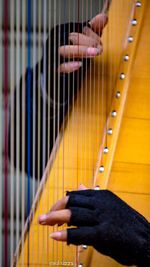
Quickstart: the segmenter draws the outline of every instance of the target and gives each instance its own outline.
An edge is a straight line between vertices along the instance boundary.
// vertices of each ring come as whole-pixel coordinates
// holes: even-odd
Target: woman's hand
[[[93,58],[96,56],[101,54],[103,50],[101,39],[102,32],[104,28],[107,23],[108,19],[107,15],[104,13],[100,13],[89,22],[90,27],[87,26],[83,28],[83,33],[71,32],[69,35],[69,40],[71,44],[69,45],[60,46],[59,49],[59,55],[65,58],[69,58],[73,61],[63,63],[58,67],[58,71],[61,73],[69,73],[77,70],[82,66],[82,62],[81,59],[84,58]]]
[[[132,266],[133,265],[145,267],[150,266],[150,223],[140,214],[129,206],[122,200],[110,191],[106,190],[82,190],[78,191],[69,192],[67,196],[57,202],[48,213],[39,217],[39,223],[43,225],[50,225],[52,226],[56,224],[61,225],[64,223],[75,226],[77,227],[68,229],[50,234],[52,238],[58,241],[65,241],[69,244],[81,245],[82,244],[93,246],[98,251],[113,258],[117,261],[124,265]]]

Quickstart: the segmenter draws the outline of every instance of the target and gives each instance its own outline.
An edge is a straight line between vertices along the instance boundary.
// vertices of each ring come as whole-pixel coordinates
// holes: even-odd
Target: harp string
[[[85,110],[84,121],[85,119],[84,127],[85,131],[84,129],[84,134],[85,138],[87,133],[88,135],[88,145],[89,143],[89,135],[86,131],[87,127],[86,122],[86,113],[88,109],[88,72],[89,71],[86,71],[85,78]],[[90,157],[90,152],[89,152],[87,157],[87,161],[85,157],[84,164],[84,182],[87,174],[86,171],[88,168],[89,161]],[[86,20],[87,22],[89,18],[89,14],[88,16],[90,5],[88,0],[88,5],[87,5],[85,10],[86,14]],[[86,69],[87,70],[88,66],[88,60],[86,57],[85,61],[86,61],[85,67]]]
[[[46,133],[47,121],[46,106],[47,96],[47,92],[46,87],[47,89],[47,85],[46,70],[47,72],[46,63],[47,54],[46,47],[46,31],[47,9],[47,1],[44,1],[43,3],[42,12],[42,16],[43,22],[42,20],[43,30],[42,34],[43,52],[43,56],[42,54],[43,59],[43,63],[41,77],[41,84],[42,100],[43,104],[42,102],[42,139],[42,173],[44,173],[44,169],[46,164]],[[42,231],[42,237],[43,235],[42,244],[42,266],[44,263],[44,256],[45,244],[47,240],[45,240],[45,234],[46,228],[43,228]],[[43,204],[42,210],[43,209],[42,213],[44,213],[45,208]],[[44,186],[45,188],[45,185]]]
[[[18,80],[20,76],[20,1],[18,0],[17,1],[16,3],[18,8],[17,7],[16,22],[16,126],[15,124],[16,130],[16,154],[16,244],[20,243],[19,242],[20,222],[20,182],[21,184],[20,177],[20,172],[19,174],[20,166],[20,87],[19,89],[20,85],[19,80]]]
[[[36,159],[35,151],[36,143],[36,131],[37,127],[36,114],[36,98],[37,94],[36,81],[36,71],[37,53],[37,37],[36,33],[37,17],[37,11],[38,13],[37,7],[36,0],[33,0],[33,52],[32,56],[33,68],[33,80],[32,84],[33,88],[33,103],[32,126],[33,124],[32,131],[32,140],[33,138],[32,147],[32,175],[33,182],[32,195],[32,201],[34,200],[36,188],[35,172],[36,164],[35,165]]]
[[[31,190],[30,184],[31,170],[31,112],[30,114],[31,110],[31,15],[32,8],[31,4],[31,0],[28,0],[27,3],[27,174],[28,178],[27,193],[27,210],[28,218],[29,218],[31,203],[31,198],[30,194]],[[28,255],[27,260],[29,265],[30,259],[30,222],[28,219],[28,251]]]
[[[51,141],[50,141],[52,137],[51,134],[51,102],[51,89],[52,91],[51,84],[52,75],[51,72],[51,43],[50,39],[49,39],[48,46],[48,57],[49,55],[48,62],[48,94],[48,130],[47,128],[48,138],[47,136],[48,140],[48,157],[46,158],[49,158],[50,154],[50,149]],[[49,31],[48,38],[51,38],[50,37],[51,30],[52,24],[51,18],[52,6],[52,1],[50,0],[49,3],[48,23],[49,27]],[[47,246],[47,254],[49,253],[50,245],[51,244],[49,240],[49,230],[47,226],[47,237],[48,241]],[[49,193],[48,202],[49,204],[50,202],[50,195]],[[52,247],[52,250],[54,253],[53,249]],[[54,243],[53,240],[52,242]]]
[[[57,85],[56,84],[56,68],[57,64],[56,59],[57,61],[56,55],[57,51],[56,50],[57,45],[56,42],[56,27],[57,11],[57,4],[55,0],[54,2],[54,7],[53,5],[54,13],[54,17],[53,21],[54,27],[54,46],[53,51],[54,55],[53,78],[53,82],[54,82],[52,90],[53,90],[53,147],[54,147],[56,139],[56,126],[57,114],[56,109],[57,105],[56,102],[57,101],[56,96]],[[57,199],[57,171],[55,167],[54,174],[53,178],[55,182],[54,184],[53,203],[54,204]],[[56,256],[58,249],[57,250],[58,243],[57,245],[54,241],[53,244],[53,261],[55,261],[57,256],[57,254]],[[54,226],[53,229],[53,231],[56,231],[56,226]],[[55,158],[56,153],[56,151],[54,156]]]
[[[43,174],[46,163],[46,130],[46,88],[47,84],[46,79],[46,56],[47,58],[45,45],[46,41],[46,28],[47,12],[47,1],[44,1],[43,4],[43,37],[43,42],[44,46],[43,53],[43,77],[42,82],[43,92],[43,117],[42,119],[43,123],[42,127],[43,133],[43,142],[42,149],[43,147],[42,155],[43,153],[42,168],[42,172]]]
[[[24,0],[21,4],[22,4],[21,11],[20,10],[22,19],[21,24],[22,29],[21,38],[20,40],[22,44],[21,51],[21,60],[22,58],[21,65],[22,65],[20,69],[21,69],[22,73],[22,81],[21,88],[19,87],[19,91],[20,89],[23,91],[19,93],[23,96],[21,97],[20,95],[21,107],[20,113],[21,115],[21,123],[20,123],[22,130],[22,134],[21,138],[22,142],[21,141],[20,146],[22,146],[22,156],[21,154],[22,161],[21,168],[22,166],[21,172],[22,172],[20,176],[21,176],[21,183],[22,183],[20,187],[22,197],[21,198],[21,206],[20,204],[21,212],[21,230],[22,232],[23,233],[25,221],[25,215],[26,209],[25,205],[26,191],[25,193],[26,188],[26,184],[25,179],[26,179],[25,174],[25,148],[26,144],[25,135],[25,118],[26,120],[25,111],[25,96],[26,98],[25,92],[26,88],[25,87],[25,75],[24,75],[26,67],[26,52],[25,54],[26,46],[26,33],[25,29],[26,19],[26,5]],[[24,236],[22,233],[21,241],[22,250],[24,247]],[[24,265],[24,255],[22,252],[22,265]]]
[[[6,0],[4,3],[4,37],[3,35],[4,41],[4,100],[3,98],[4,102],[4,163],[3,161],[4,169],[4,263],[6,267],[8,266],[8,79],[9,75],[8,70],[8,15],[9,7],[8,0]]]
[[[81,115],[80,124],[82,128],[82,134],[81,139],[82,137],[81,141],[83,144],[83,136],[84,132],[83,125],[83,90],[81,90]],[[79,175],[80,177],[80,184],[83,180],[83,150],[81,150],[81,175]],[[80,7],[81,13],[81,21],[83,24],[83,0],[81,2],[81,9]],[[81,87],[82,89],[83,79],[83,68],[81,68]],[[79,59],[80,61],[82,60],[80,59]],[[79,187],[79,184],[78,185]]]
[[[11,94],[10,101],[10,134],[11,138],[10,143],[10,154],[11,160],[10,165],[10,257],[11,261],[13,259],[14,247],[15,242],[14,237],[14,232],[15,224],[14,220],[15,206],[15,196],[14,192],[15,188],[14,170],[14,166],[11,162],[14,162],[14,98],[15,78],[14,72],[15,66],[15,57],[14,59],[15,51],[15,44],[14,46],[15,38],[15,32],[14,27],[15,23],[14,8],[14,0],[12,0],[11,5],[10,24],[11,39],[10,46],[10,93]]]
[[[89,69],[89,74],[90,72],[89,77],[89,97],[88,95],[89,101],[88,99],[89,103],[89,107],[90,121],[90,126],[91,124],[92,125],[91,121],[92,109],[92,78],[91,80],[92,72],[92,61],[90,58]],[[89,159],[90,161],[93,156],[93,154],[91,152],[91,136],[89,133]],[[92,16],[92,0],[90,0],[90,19]],[[89,130],[90,132],[92,131],[91,125]]]
[[[101,64],[99,63],[97,72],[98,78],[98,85],[97,83],[98,90],[97,95],[98,99],[97,114],[97,136],[96,134],[97,138],[97,144],[99,144],[99,142],[100,138],[98,128],[99,130],[99,125],[101,117],[100,111],[101,107],[101,99],[100,101],[101,95],[101,76],[102,78],[101,73]],[[101,5],[99,2],[99,8],[97,9],[101,10]],[[94,176],[93,179],[93,186],[95,186],[94,183]],[[104,55],[101,55],[101,61],[103,56]],[[99,26],[100,28],[100,23]],[[95,169],[94,172],[95,174]],[[96,166],[95,167],[96,169]]]
[[[0,141],[0,264],[2,267],[2,240],[3,234],[2,236],[3,222],[3,214],[2,210],[3,196],[3,189],[2,191],[3,185],[3,178],[2,165],[3,167],[2,158],[2,143],[3,134],[1,130]],[[2,129],[3,119],[3,115],[2,108],[3,104],[2,93],[2,70],[0,73],[0,108],[1,112],[0,119],[0,129]],[[2,7],[0,10],[0,58],[2,61]],[[0,1],[0,5],[2,6],[2,1]]]
[[[95,113],[96,109],[96,62],[94,59],[93,66],[93,71],[94,73],[93,78],[91,75],[91,80],[93,81],[91,81],[93,93],[92,92],[93,97],[91,97],[92,99],[91,98],[92,108],[93,106],[92,114],[97,114]],[[91,179],[92,179],[94,175],[95,165],[95,157],[94,150],[93,148],[91,152],[92,154],[93,161],[92,166],[93,164],[92,169],[93,169],[92,171],[92,175]],[[92,18],[94,14],[93,6],[91,2],[91,11],[92,15],[91,13],[92,17],[91,15]],[[96,129],[96,126],[94,124],[95,133],[96,137],[95,135],[95,140],[97,135]],[[91,137],[91,149],[93,146],[93,140]],[[92,127],[91,129],[91,135],[92,133]]]
[[[37,131],[37,162],[38,174],[37,172],[38,182],[37,180],[38,187],[39,189],[40,181],[40,164],[41,146],[41,135],[40,137],[41,129],[41,104],[40,95],[41,79],[40,81],[41,73],[41,59],[40,61],[41,55],[41,41],[42,17],[42,1],[40,0],[38,2],[38,49],[38,68],[37,72],[38,72],[37,92],[37,106],[38,112],[37,110],[38,118],[37,124],[38,122]],[[40,230],[40,226],[38,224],[38,251],[40,251],[40,236],[39,234]],[[39,252],[38,257],[38,263],[40,258],[40,257]],[[38,211],[38,217],[40,214],[38,209]]]
[[[65,125],[65,96],[66,94],[65,89],[66,79],[66,75],[64,75],[63,78],[63,112],[62,110],[63,114],[63,118],[62,127],[63,135],[64,137]],[[62,170],[63,168],[62,173],[62,197],[64,194],[64,172],[65,156],[65,141],[63,137],[63,149]],[[64,23],[66,23],[67,13],[67,9],[68,5],[67,4],[67,0],[64,0],[64,9],[63,11]],[[64,24],[64,28],[63,43],[65,44],[66,27],[66,24]],[[64,258],[64,245],[62,242],[62,261]],[[66,54],[66,50],[64,48],[64,54]],[[63,62],[64,64],[65,62],[65,56]]]

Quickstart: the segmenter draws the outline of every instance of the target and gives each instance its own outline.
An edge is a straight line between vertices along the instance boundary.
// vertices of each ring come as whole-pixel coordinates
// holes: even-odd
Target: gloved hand
[[[68,234],[67,240],[68,244],[73,244],[78,245],[83,244],[90,245],[100,252],[113,258],[123,265],[129,265],[127,266],[135,265],[145,267],[150,266],[150,224],[143,216],[133,209],[113,193],[107,190],[102,190],[98,191],[92,190],[83,190],[81,191],[68,192],[69,198],[66,208],[71,210],[71,216],[69,225],[77,226],[77,228],[67,230]]]
[[[94,190],[82,190],[78,191],[68,192],[66,197],[56,203],[48,213],[39,217],[39,223],[43,225],[51,225],[67,223],[70,225],[76,226],[77,228],[68,229],[64,231],[56,232],[51,234],[52,238],[59,241],[65,241],[69,244],[81,245],[82,244],[93,246],[98,251],[113,258],[121,264],[130,266],[135,265],[141,267],[150,267],[150,224],[143,216],[133,209],[122,200],[110,191],[106,190],[102,190],[98,191]]]

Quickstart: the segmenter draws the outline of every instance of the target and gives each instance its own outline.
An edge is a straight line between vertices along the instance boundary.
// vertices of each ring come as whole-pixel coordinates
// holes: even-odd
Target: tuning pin
[[[87,245],[82,245],[82,247],[85,251],[88,247]]]
[[[133,37],[131,36],[128,37],[128,42],[131,43],[133,42]]]
[[[116,117],[117,115],[116,109],[115,111],[114,109],[111,113],[112,118],[113,117]]]
[[[142,5],[143,4],[139,1],[136,2],[136,7],[141,7]]]
[[[122,73],[120,75],[120,79],[123,80],[124,80],[126,76],[124,75],[126,74]]]
[[[100,190],[100,189],[99,185],[96,185],[94,189],[95,190]]]
[[[120,91],[117,91],[116,94],[116,98],[120,98],[121,94]]]
[[[125,55],[124,57],[124,61],[128,61],[129,59],[129,55]]]
[[[137,24],[137,20],[135,19],[134,18],[131,22],[132,26],[136,26]]]
[[[105,155],[106,154],[110,151],[109,150],[108,147],[105,147],[103,151]]]
[[[112,128],[109,128],[107,131],[108,136],[109,135],[112,135],[113,131]]]
[[[104,166],[100,166],[99,171],[101,173],[105,172],[104,171]]]

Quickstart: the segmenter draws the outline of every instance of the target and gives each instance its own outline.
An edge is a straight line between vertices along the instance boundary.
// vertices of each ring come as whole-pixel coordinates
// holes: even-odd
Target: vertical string
[[[68,74],[68,80],[67,91],[68,99],[66,99],[66,101],[68,106],[67,115],[67,122],[68,132],[70,132],[70,119],[69,121],[70,115],[70,90],[71,90],[70,86],[72,86],[71,83],[70,78],[70,74]],[[69,0],[68,7],[68,21],[69,23],[68,32],[71,33],[70,23],[71,21],[71,6],[72,4]],[[67,139],[68,145],[67,149],[66,147],[67,151],[67,155],[71,154],[70,153],[70,133],[68,136],[68,141]],[[69,55],[69,62],[70,60],[70,53]],[[70,186],[67,182],[68,187],[70,187]]]
[[[52,76],[53,82],[53,89],[52,87],[53,93],[53,127],[53,149],[55,144],[56,130],[56,88],[57,90],[56,83],[56,52],[57,54],[56,47],[56,15],[56,2],[55,0],[53,5],[54,11],[54,18],[53,23],[55,28],[54,29],[54,40],[53,55],[54,53],[53,61],[54,59],[53,66],[53,78]],[[56,170],[54,170],[54,174],[53,178],[55,182],[54,183],[54,188],[53,199],[53,203],[55,202],[57,195],[56,190],[57,192],[56,177]],[[53,240],[53,262],[55,259],[55,243]],[[54,232],[55,230],[55,225],[53,228]]]
[[[106,134],[105,147],[109,146],[108,145],[107,138],[107,128],[108,128],[107,124],[108,108],[108,90],[107,92],[108,88],[107,90],[108,87],[110,92],[112,90],[111,85],[111,75],[109,75],[109,73],[111,74],[111,54],[109,54],[109,51],[111,51],[109,48],[110,42],[108,41],[112,39],[110,38],[109,33],[109,29],[108,27],[107,36],[107,43],[108,45],[107,50],[108,48],[107,53],[107,62],[110,62],[110,66],[109,64],[110,67],[107,67],[103,70],[105,70],[104,76],[106,72],[107,74],[108,72],[109,77],[109,84],[107,88],[104,90],[106,90],[105,95],[106,93],[105,98],[105,110],[106,108],[105,113],[105,126],[106,124],[105,128],[106,128],[105,130]],[[105,2],[104,5],[106,2],[105,0]],[[110,61],[109,59],[110,56]]]
[[[46,136],[47,118],[46,110],[47,92],[47,76],[46,74],[47,70],[46,63],[46,59],[48,55],[47,56],[46,43],[46,31],[47,13],[47,1],[44,1],[43,4],[43,8],[42,6],[43,12],[43,47],[44,45],[43,54],[43,79],[42,83],[43,105],[43,114],[42,119],[43,123],[42,127],[43,135],[42,133],[43,138],[42,143],[42,153],[43,157],[42,168],[42,174],[44,171],[44,169],[46,165]],[[44,235],[46,228],[44,229],[43,227],[43,246],[42,265],[44,265],[44,252],[46,244],[45,245],[46,239],[44,243]],[[43,212],[45,209],[45,207],[43,207]]]
[[[49,3],[48,10],[48,39],[49,37],[48,46],[48,64],[47,68],[48,74],[45,74],[48,76],[47,79],[48,82],[47,87],[48,88],[47,93],[47,97],[48,107],[47,116],[48,120],[47,125],[47,159],[49,159],[50,153],[50,147],[51,141],[50,143],[51,137],[51,133],[50,129],[51,125],[51,91],[52,90],[51,85],[51,51],[51,42],[50,38],[51,28],[51,19],[52,5],[51,0],[49,0],[48,3]],[[47,256],[48,254],[50,249],[50,245],[48,245],[52,242],[49,237],[49,229],[47,226]],[[48,198],[48,205],[50,202],[50,192]]]
[[[41,98],[41,63],[40,58],[41,60],[41,41],[42,23],[42,5],[43,1],[39,0],[38,5],[38,62],[39,60],[38,67],[38,80],[37,85],[38,83],[37,90],[37,104],[38,122],[38,126],[37,133],[38,131],[37,143],[38,149],[37,161],[38,175],[37,173],[38,179],[38,188],[40,184],[41,166],[41,156],[42,150],[41,133],[41,111],[42,113]],[[40,227],[38,224],[38,251],[40,251],[41,244],[40,241]],[[38,263],[40,259],[40,254],[39,252],[38,259]],[[40,215],[39,213],[38,215]]]
[[[2,206],[3,200],[2,202],[3,196],[3,175],[2,168],[3,164],[2,159],[2,152],[3,136],[2,125],[3,125],[2,121],[3,123],[2,111],[3,107],[2,94],[2,70],[0,73],[0,108],[1,112],[0,119],[0,266],[2,266],[2,240],[3,236],[2,231],[3,230],[2,227],[3,227],[2,222],[3,215],[2,212]],[[0,12],[0,59],[2,63],[2,10],[4,10],[1,7]],[[2,7],[2,1],[0,1],[0,6]]]
[[[43,79],[42,83],[43,91],[43,120],[42,118],[43,123],[42,128],[43,132],[42,137],[43,135],[42,146],[42,155],[43,160],[42,165],[42,172],[43,174],[46,163],[46,85],[47,87],[46,78],[46,56],[47,58],[46,49],[46,31],[47,13],[47,3],[45,0],[43,3],[43,8],[42,6],[43,12],[43,42],[44,46],[43,53]]]
[[[98,89],[97,95],[98,99],[97,105],[98,103],[97,110],[97,114],[96,112],[97,116],[97,130],[96,134],[98,147],[99,147],[99,138],[100,140],[99,131],[100,116],[100,62],[98,65],[97,75],[98,75],[97,81],[98,81],[97,87]],[[98,10],[101,10],[101,5],[99,2],[99,5]],[[100,27],[100,24],[99,25]]]
[[[28,178],[27,195],[27,210],[28,218],[29,218],[31,202],[30,195],[30,185],[31,167],[31,125],[31,0],[28,0],[27,3],[27,32],[28,36],[27,45],[27,174]],[[30,263],[30,223],[28,219],[28,258],[27,256],[28,263],[28,267]]]
[[[90,119],[90,125],[93,125],[92,124],[91,118],[92,112],[92,81],[91,77],[92,73],[92,61],[90,58],[89,69],[89,81],[90,79],[89,84],[89,97],[88,95],[89,101],[89,107],[88,111],[89,109]],[[91,150],[91,142],[92,142],[91,138],[91,134],[90,134],[89,141],[89,154],[90,152],[89,158],[91,162],[91,158],[93,157]],[[92,17],[92,0],[90,0],[90,7],[89,14],[91,19]],[[90,126],[90,130],[89,128],[90,133],[92,133],[93,130],[91,126]]]
[[[105,69],[104,56],[102,53],[102,74],[101,72],[102,76],[101,74],[102,79],[101,79],[102,95],[102,107],[101,111],[102,115],[102,126],[103,124],[105,128],[107,127],[105,122],[106,122],[105,117],[106,116],[107,118],[105,111],[106,105],[106,101],[105,103],[106,99],[105,93],[108,94],[107,93],[107,87],[106,89],[106,93],[105,91],[104,84],[104,79]],[[101,164],[103,165],[103,158],[102,156],[102,160]],[[104,0],[103,1],[102,5],[103,4],[104,7]],[[103,150],[103,147],[100,148]],[[106,130],[107,132],[107,129]]]
[[[5,0],[4,5],[4,113],[5,111],[4,116],[4,267],[7,267],[8,265],[8,0]]]
[[[76,121],[75,120],[75,111],[74,113],[75,109],[75,87],[74,82],[75,78],[74,71],[72,77],[72,85],[71,83],[72,89],[72,119],[73,117],[72,121],[72,125],[70,126],[75,125]],[[76,0],[74,0],[72,5],[73,11],[74,9],[74,14],[73,21],[77,21],[75,20],[76,18]],[[76,140],[76,135],[75,137],[73,133],[72,140],[72,148],[74,145],[74,140]],[[74,22],[73,28],[73,32],[75,32],[75,24]],[[74,54],[73,56],[73,61],[75,61]]]
[[[49,0],[48,3],[49,3],[48,20],[48,30],[49,28],[48,37],[49,38],[48,45],[48,74],[47,73],[48,77],[48,86],[47,84],[48,90],[48,94],[47,92],[48,96],[47,98],[48,104],[48,126],[47,133],[48,131],[48,136],[47,139],[48,137],[47,145],[48,143],[47,152],[47,158],[49,158],[50,154],[50,147],[51,133],[50,129],[51,125],[50,127],[51,115],[51,93],[50,93],[52,89],[51,86],[51,77],[52,79],[51,74],[51,43],[50,36],[52,25],[51,26],[51,21],[52,5],[51,0]]]
[[[66,77],[64,74],[63,79],[63,104],[62,102],[63,106],[63,117],[62,128],[63,136],[64,136],[65,124],[65,89]],[[62,197],[64,194],[64,181],[65,177],[64,176],[65,172],[64,171],[65,159],[64,155],[65,157],[65,145],[64,138],[63,139],[63,154],[62,171]],[[65,23],[66,21],[67,13],[66,15],[67,7],[67,0],[64,0],[64,10],[63,14],[64,18],[64,27],[63,31],[64,29],[63,40],[63,44],[65,44],[66,27]],[[62,244],[62,261],[64,258],[64,244]],[[65,62],[65,58],[64,56],[64,60],[63,64]],[[65,55],[65,50],[64,53]]]
[[[89,129],[86,127],[88,127],[86,122],[86,118],[88,109],[88,60],[86,57],[86,64],[85,68],[86,66],[85,81],[85,115],[84,117],[85,123],[84,127],[85,131],[84,129],[85,133],[85,139],[87,134],[88,139],[87,137],[88,153],[87,161],[85,157],[84,167],[85,171],[84,172],[84,177],[86,177],[87,173],[86,175],[86,171],[88,167],[90,158],[89,143],[89,132],[85,130]],[[88,15],[90,7],[90,5],[89,0],[88,1],[88,3],[86,7],[86,21],[88,21]]]
[[[16,145],[16,244],[20,243],[19,242],[20,220],[20,172],[19,174],[20,166],[20,88],[19,79],[18,79],[20,76],[20,2],[21,1],[17,0],[16,4],[17,4],[16,24],[16,142],[17,140]]]
[[[38,98],[37,96],[38,101],[37,105],[38,109],[38,125],[37,136],[38,134],[37,141],[37,145],[38,149],[37,154],[37,165],[38,173],[37,171],[38,181],[38,185],[39,187],[40,179],[40,163],[41,145],[41,140],[40,142],[41,135],[40,137],[41,129],[41,103],[40,98],[41,94],[40,90],[41,84],[41,62],[39,62],[38,67],[38,80],[37,84],[38,86],[37,90]],[[38,3],[38,61],[40,61],[41,55],[41,8],[42,4],[41,0],[39,0]]]
[[[35,0],[33,0],[33,53],[32,57],[33,67],[33,80],[32,84],[33,88],[33,100],[32,107],[33,105],[32,112],[32,154],[32,177],[33,181],[32,196],[32,203],[34,200],[36,189],[36,181],[37,177],[35,178],[36,174],[37,176],[36,167],[37,169],[36,162],[36,156],[37,147],[36,143],[37,139],[37,131],[36,133],[37,125],[37,90],[38,90],[36,81],[37,77],[37,69],[36,65],[37,59],[37,41],[38,41],[37,37],[36,28],[38,20],[37,19],[38,10],[37,7],[37,1]],[[32,257],[34,260],[34,234],[32,237]],[[33,212],[33,216],[34,218],[35,211],[34,209]]]
[[[26,4],[24,0],[22,3],[21,11],[22,17],[22,34],[21,32],[22,48],[21,54],[22,62],[22,69],[21,67],[22,73],[22,81],[21,88],[22,92],[20,92],[22,96],[22,100],[20,97],[21,105],[21,109],[22,109],[20,114],[22,115],[21,118],[21,122],[22,134],[21,138],[22,142],[21,141],[20,146],[22,146],[22,156],[21,154],[22,161],[22,165],[21,163],[22,169],[21,179],[22,185],[20,187],[22,198],[21,203],[22,201],[21,210],[21,216],[22,220],[21,225],[22,232],[23,233],[25,221],[25,146],[26,148],[25,133],[26,129],[25,128],[25,121],[26,117],[25,110],[26,112],[25,105],[25,99],[26,95],[25,93],[26,89],[25,84],[25,75],[24,75],[26,67],[26,23]],[[23,252],[24,244],[24,236],[22,233],[22,240],[21,239],[22,246],[22,250]],[[24,253],[22,253],[22,266],[24,266]]]
[[[92,78],[92,100],[91,98],[92,106],[92,114],[96,114],[97,116],[96,111],[96,63],[95,59],[92,63],[93,68],[92,75],[91,80]],[[92,155],[92,168],[93,174],[92,172],[92,177],[94,177],[95,163],[95,153],[93,147],[93,139],[91,139],[91,143]],[[95,16],[94,12],[93,12],[94,10],[93,5],[91,9],[92,19],[94,15]],[[94,130],[96,130],[96,125],[93,125],[93,121],[92,123],[92,128],[94,128]],[[96,134],[95,138],[96,140],[97,132],[95,131],[95,136]],[[91,135],[92,137],[92,133],[91,131]],[[92,129],[90,130],[92,131]]]
[[[58,75],[57,82],[57,91],[58,93],[56,101],[57,105],[56,103],[57,110],[56,112],[57,116],[56,120],[57,124],[57,136],[59,135],[60,127],[60,105],[61,107],[60,98],[60,73],[56,74]],[[57,165],[57,175],[56,173],[57,178],[56,183],[56,188],[58,188],[58,190],[56,190],[57,194],[57,201],[59,198],[59,181],[60,177],[59,170],[60,172],[59,167],[60,169],[59,162],[59,158],[58,156]],[[57,12],[58,16],[58,24],[60,27],[61,19],[61,10],[63,6],[63,4],[61,7],[61,1],[57,7],[58,13]],[[58,39],[58,47],[60,47],[60,39],[61,31],[59,26]],[[57,260],[59,260],[58,257],[59,253],[58,252],[59,248],[59,244],[57,244],[57,256],[56,254]],[[58,55],[58,67],[60,64],[60,58]],[[58,231],[58,227],[55,228],[57,228],[56,231]],[[57,50],[56,53],[58,52]],[[56,71],[57,73],[57,70]]]
[[[10,235],[10,258],[11,262],[13,260],[14,246],[14,199],[15,201],[14,192],[15,185],[14,172],[14,164],[13,166],[14,160],[14,97],[15,81],[14,77],[15,75],[14,71],[15,67],[15,60],[14,56],[15,52],[14,41],[15,41],[14,28],[14,22],[15,18],[14,13],[14,0],[12,0],[11,3],[10,25],[11,38],[10,49],[10,92],[11,96],[10,103],[10,138],[11,136],[10,145],[10,156],[11,160],[10,165],[11,163],[10,170],[11,170],[10,175],[10,230],[11,228]]]
[[[37,1],[35,0],[33,0],[33,55],[32,59],[33,63],[33,108],[32,121],[33,127],[32,125],[33,133],[32,152],[32,173],[33,184],[32,197],[32,202],[34,199],[36,187],[36,182],[35,177],[37,172],[35,172],[36,167],[37,169],[36,162],[36,148],[36,131],[37,127],[36,114],[37,109],[36,105],[37,105],[36,101],[37,97],[37,92],[38,88],[36,88],[37,84],[36,83],[37,67],[36,69],[37,55],[37,35],[36,31],[37,19]]]
[[[81,93],[81,116],[80,121],[81,119],[80,123],[81,127],[81,142],[83,145],[84,139],[84,135],[83,137],[84,132],[83,125],[83,91],[82,87],[83,81],[83,68],[81,68],[81,90],[82,88]],[[82,180],[83,182],[83,158],[84,154],[82,149],[81,152],[81,174],[79,175],[80,179],[80,184]],[[81,23],[83,23],[83,0],[81,2]],[[83,57],[82,59],[79,59],[83,61]]]

